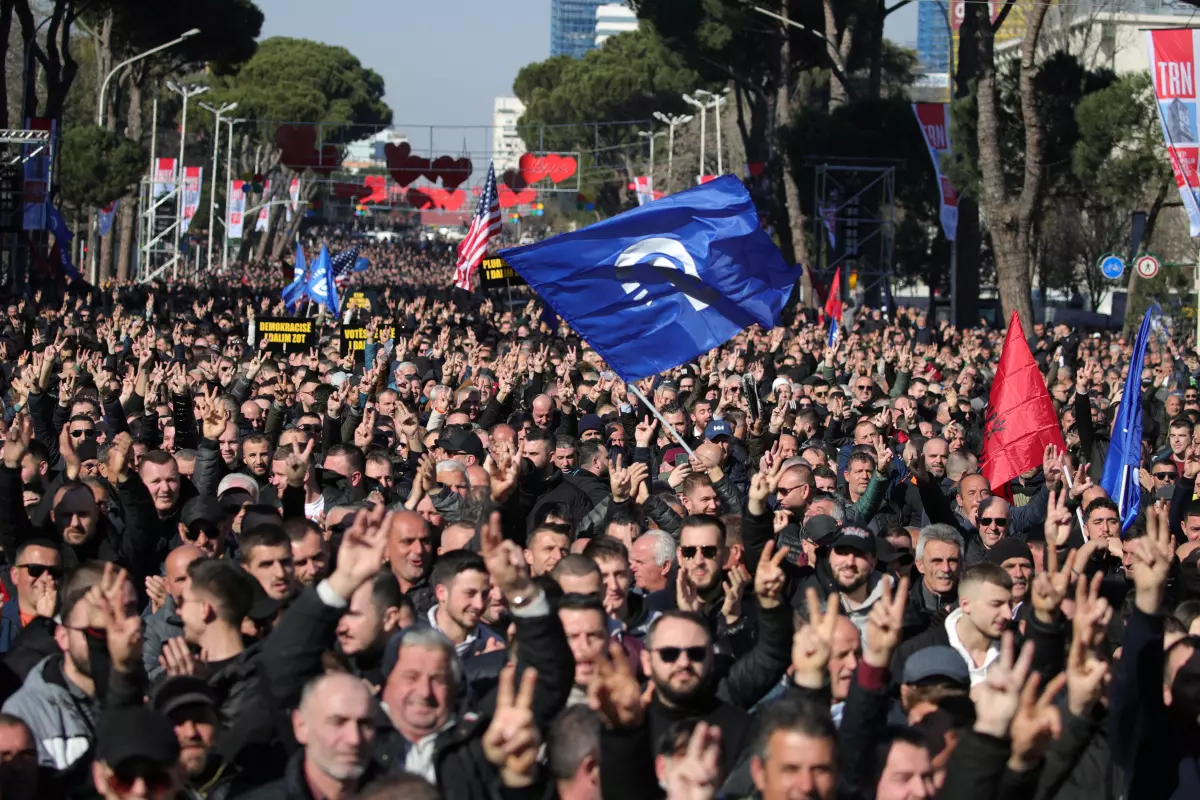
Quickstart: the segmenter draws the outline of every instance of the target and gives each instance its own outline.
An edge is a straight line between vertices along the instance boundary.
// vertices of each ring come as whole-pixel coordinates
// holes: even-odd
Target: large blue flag
[[[322,253],[326,258],[328,262],[325,272],[326,290],[327,298],[325,302],[327,307],[332,314],[337,315],[340,310],[340,303],[338,294],[337,279],[337,270],[335,266],[336,259],[330,258],[324,248]]]
[[[323,244],[320,253],[312,267],[305,291],[313,301],[323,305],[329,306],[329,289],[332,284],[332,267],[330,255],[326,247]]]
[[[574,330],[598,352],[624,380],[631,381],[670,369],[718,346],[751,324],[773,327],[789,297],[799,270],[788,266],[767,233],[761,229],[751,197],[736,176],[729,175],[637,208],[572,233],[563,234],[525,247],[503,250],[500,254]]]
[[[71,260],[71,242],[74,236],[58,209],[52,205],[47,204],[48,218],[48,228],[55,238],[55,245],[59,252],[63,274],[72,281],[81,280],[82,276]]]
[[[305,295],[307,264],[302,245],[297,241],[294,271],[294,278],[291,284],[284,288],[282,292],[282,298],[289,309],[299,304]]]
[[[1150,334],[1153,309],[1147,309],[1136,338],[1110,444],[1105,461],[1101,485],[1119,506],[1123,534],[1131,527],[1139,513],[1141,500],[1140,471],[1143,456],[1142,447],[1143,416],[1142,405],[1142,376],[1145,354]]]

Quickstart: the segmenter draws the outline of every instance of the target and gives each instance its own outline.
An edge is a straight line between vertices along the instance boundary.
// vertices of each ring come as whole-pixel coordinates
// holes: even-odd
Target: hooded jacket
[[[60,653],[46,658],[37,664],[27,677],[23,685],[3,706],[3,712],[19,717],[30,727],[37,747],[39,764],[65,771],[88,754],[95,742],[99,708],[97,702],[68,680],[63,670],[64,655]]]

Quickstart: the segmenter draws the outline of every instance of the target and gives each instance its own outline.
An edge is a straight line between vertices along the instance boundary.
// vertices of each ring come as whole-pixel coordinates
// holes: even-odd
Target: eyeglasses
[[[201,525],[194,528],[189,526],[184,533],[181,534],[182,538],[193,543],[198,542],[202,534],[208,541],[215,541],[219,535],[219,529],[205,525]]]
[[[799,488],[804,484],[799,484],[791,487],[787,487],[781,486],[777,487],[776,491],[778,495],[785,495]]]
[[[95,438],[97,434],[94,429],[77,429],[71,431],[71,437],[75,439],[86,438]]]
[[[1005,528],[1009,525],[1009,520],[1006,518],[1000,518],[980,517],[979,522],[981,527],[985,527],[990,525],[994,525],[998,527]]]
[[[174,783],[171,773],[162,767],[151,762],[140,762],[136,759],[131,763],[124,763],[113,769],[109,783],[116,793],[123,795],[129,793],[139,778],[145,783],[147,790],[153,793],[163,792],[171,787]]]
[[[310,424],[306,425],[300,425],[296,428],[310,435],[316,435],[321,433],[321,426],[314,424]]]
[[[1170,482],[1170,481],[1174,481],[1176,477],[1176,473],[1172,472],[1165,471],[1153,473],[1153,477],[1157,479]]]
[[[19,564],[14,567],[18,569],[24,569],[31,578],[36,580],[48,573],[55,580],[61,580],[63,573],[62,567],[37,564]]]
[[[682,557],[690,560],[695,558],[698,551],[706,559],[712,560],[716,558],[720,549],[716,546],[704,546],[700,547],[692,546],[682,546],[680,550]]]
[[[702,662],[706,659],[708,652],[708,648],[704,646],[694,646],[685,648],[675,647],[662,647],[653,651],[666,663],[673,663],[677,661],[681,655],[686,654],[690,662],[698,663]]]
[[[861,391],[871,390],[873,388],[873,384],[860,384],[855,387],[856,390]]]

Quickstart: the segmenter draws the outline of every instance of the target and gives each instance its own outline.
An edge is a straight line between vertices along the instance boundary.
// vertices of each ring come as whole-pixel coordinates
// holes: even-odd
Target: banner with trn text
[[[924,139],[931,156],[940,191],[940,219],[947,241],[955,242],[958,217],[958,202],[957,191],[947,178],[942,174],[941,159],[952,155],[949,133],[950,129],[950,104],[930,103],[913,103],[913,109],[921,128]]]
[[[267,231],[269,225],[271,206],[268,204],[271,196],[271,181],[267,180],[264,185],[260,200],[263,206],[260,210],[255,226],[255,232]]]
[[[227,235],[229,239],[241,239],[243,235],[246,198],[245,193],[245,180],[233,180],[230,186],[228,202],[228,226]]]
[[[293,214],[298,210],[299,206],[300,192],[301,186],[299,178],[293,178],[290,183],[289,190],[289,202],[286,206],[286,222],[289,223],[293,220]]]
[[[182,230],[186,232],[199,207],[203,171],[203,167],[185,167],[183,182],[183,225]]]
[[[1190,29],[1147,30],[1149,56],[1160,120],[1168,154],[1190,223],[1190,236],[1200,236],[1200,177],[1197,170],[1200,159],[1200,133],[1197,128],[1196,58],[1198,31]]]

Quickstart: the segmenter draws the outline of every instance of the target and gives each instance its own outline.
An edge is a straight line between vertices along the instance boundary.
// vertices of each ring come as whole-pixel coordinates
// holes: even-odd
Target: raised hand
[[[609,480],[613,503],[622,503],[628,501],[632,494],[632,488],[630,472],[623,465],[624,458],[619,453],[609,471]]]
[[[767,470],[761,470],[752,477],[749,492],[747,510],[753,515],[757,516],[766,512],[768,499],[776,492],[783,472],[782,460],[773,457]]]
[[[1033,656],[1033,642],[1026,642],[1018,658],[1014,658],[1014,645],[1013,634],[1008,630],[1001,636],[1001,656],[988,670],[985,680],[970,689],[976,712],[975,731],[998,738],[1008,737],[1009,728],[1021,702],[1021,692],[1029,674]]]
[[[482,553],[492,581],[499,589],[510,604],[517,598],[528,600],[532,593],[539,591],[533,582],[521,548],[514,542],[503,537],[500,512],[492,511],[486,525],[482,526],[481,533]]]
[[[371,508],[362,510],[355,514],[352,524],[345,532],[337,554],[336,568],[328,578],[329,586],[341,598],[349,599],[358,588],[378,574],[382,568],[390,527],[396,520],[395,516],[386,512],[382,503]]]
[[[1133,549],[1133,562],[1131,572],[1136,587],[1135,602],[1138,609],[1148,615],[1156,615],[1161,607],[1164,589],[1174,555],[1166,505],[1161,500],[1145,511],[1147,534],[1141,540],[1139,546]]]
[[[504,786],[511,788],[527,787],[534,782],[540,738],[532,709],[537,675],[535,668],[526,668],[522,675],[519,691],[514,691],[516,665],[509,663],[501,671],[497,688],[496,706],[489,726],[481,741],[486,759],[499,769]]]
[[[162,652],[159,658],[159,663],[169,676],[194,675],[196,671],[196,661],[183,637],[172,637],[163,643]]]
[[[1077,556],[1077,551],[1069,551],[1060,569],[1058,562],[1057,546],[1046,546],[1045,551],[1045,569],[1036,575],[1030,590],[1031,600],[1037,619],[1046,624],[1051,624],[1057,619],[1063,600],[1066,596]]]
[[[1048,545],[1047,550],[1052,550],[1065,545],[1070,537],[1073,521],[1073,517],[1067,508],[1066,501],[1066,492],[1062,490],[1049,492],[1046,518],[1044,524],[1044,536]]]
[[[647,416],[636,426],[635,433],[635,443],[636,447],[644,448],[649,447],[653,440],[654,434],[658,425],[658,420]]]
[[[598,714],[608,729],[636,728],[642,723],[645,711],[642,692],[621,644],[616,641],[610,641],[608,654],[610,658],[597,660],[595,674],[587,690],[587,706]]]
[[[866,663],[877,668],[886,668],[890,665],[893,654],[901,641],[903,629],[903,620],[909,585],[909,579],[905,576],[894,589],[890,581],[885,581],[881,597],[872,607],[868,617],[866,637],[863,647],[863,658]]]
[[[840,611],[840,598],[836,593],[830,596],[823,611],[816,589],[810,587],[805,591],[808,610],[808,621],[798,628],[793,637],[792,654],[793,679],[797,685],[807,688],[819,688],[824,685],[835,632]]]
[[[1021,690],[1017,711],[1011,723],[1009,733],[1013,748],[1007,765],[1015,772],[1024,772],[1038,765],[1041,761],[1050,742],[1060,736],[1062,727],[1061,713],[1054,700],[1066,682],[1068,675],[1061,673],[1053,678],[1039,696],[1040,674],[1034,673],[1029,676]]]
[[[146,576],[144,583],[146,592],[150,602],[151,613],[156,613],[165,603],[167,594],[165,580],[163,576],[157,575]]]
[[[294,451],[287,456],[284,467],[286,481],[289,486],[298,488],[303,486],[308,474],[310,462],[315,445],[315,439],[310,438],[303,449],[298,454]]]
[[[22,461],[27,452],[33,436],[33,425],[32,420],[27,413],[20,412],[10,425],[6,435],[3,450],[3,461],[6,468],[13,469],[20,469]]]
[[[693,729],[684,755],[669,759],[666,768],[666,800],[712,800],[720,787],[722,746],[720,727],[699,721]]]
[[[680,568],[677,573],[676,588],[676,600],[677,608],[682,611],[695,612],[699,611],[702,605],[698,589],[692,581],[686,569]]]
[[[89,590],[89,598],[101,616],[113,668],[118,672],[129,673],[140,667],[142,647],[142,619],[137,613],[131,613],[125,601],[125,590],[129,580],[126,571],[106,563],[100,582]]]
[[[744,566],[738,564],[727,571],[726,579],[723,583],[724,595],[722,606],[722,614],[729,625],[734,625],[741,617],[741,604],[743,594],[747,586],[751,581],[751,576]]]
[[[218,389],[202,389],[203,402],[202,433],[203,437],[212,441],[217,441],[224,431],[229,420],[229,412],[224,403],[220,402]]]
[[[776,552],[774,540],[768,540],[765,545],[758,564],[754,579],[754,589],[760,608],[773,608],[778,607],[786,580],[786,574],[782,565],[790,549],[785,546],[780,548]]]
[[[484,466],[489,475],[490,493],[493,501],[497,503],[504,503],[518,484],[520,461],[516,457],[511,445],[501,442],[499,446],[494,446],[496,453],[490,453],[485,460]]]
[[[133,440],[129,433],[122,432],[115,437],[109,449],[106,465],[107,469],[107,478],[112,484],[123,483],[127,478],[127,470],[130,465]]]
[[[1112,616],[1112,610],[1107,601],[1098,594],[1104,573],[1097,572],[1089,584],[1082,579],[1076,582],[1076,607],[1073,621],[1073,634],[1066,667],[1068,711],[1081,718],[1100,699],[1105,687],[1105,680],[1109,670],[1107,662],[1097,656],[1095,646],[1103,640],[1106,628]]]

